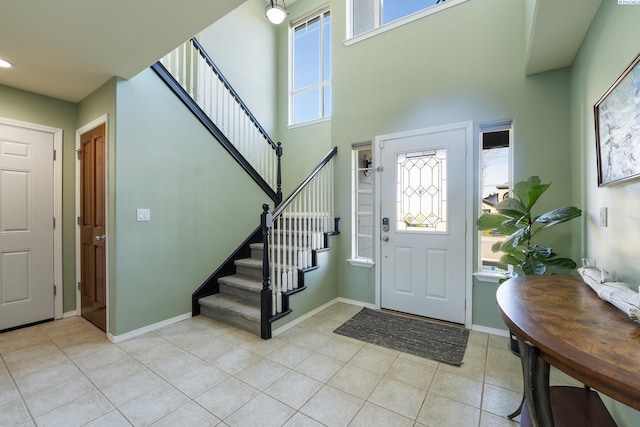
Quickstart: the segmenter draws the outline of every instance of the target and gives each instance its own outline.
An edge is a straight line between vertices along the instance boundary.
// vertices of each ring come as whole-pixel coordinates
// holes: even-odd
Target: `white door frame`
[[[409,131],[376,136],[374,140],[374,170],[380,167],[381,155],[381,148],[387,140],[418,136],[428,134],[461,129],[465,131],[465,167],[467,172],[465,182],[466,189],[465,202],[465,214],[466,228],[464,269],[465,267],[465,327],[472,328],[472,265],[473,243],[473,179],[475,175],[473,167],[473,121],[468,121],[455,123]],[[375,225],[373,229],[374,241],[374,248],[376,256],[375,271],[375,308],[381,308],[381,242],[380,237],[381,207],[380,203],[381,195],[380,174],[376,173],[374,177],[374,214],[373,220]]]
[[[108,178],[109,172],[109,137],[108,114],[104,114],[88,123],[76,130],[76,154],[79,152],[81,145],[81,135],[105,123],[105,163],[104,168],[106,176],[105,179],[105,234],[107,238],[105,242],[105,281],[106,287],[105,291],[107,308],[106,313],[106,334],[109,335],[109,309],[110,305],[109,296],[109,251],[110,243],[109,222],[109,205],[108,201],[109,187],[109,182]],[[81,306],[81,291],[77,285],[81,276],[81,238],[80,227],[76,219],[80,216],[80,184],[81,180],[80,173],[80,163],[76,155],[75,167],[76,185],[75,191],[76,197],[75,221],[76,225],[75,241],[76,247],[76,309],[78,317],[82,315]]]
[[[63,141],[63,131],[62,129],[0,117],[0,123],[49,133],[53,134],[53,140],[55,155],[53,169],[53,208],[55,225],[54,230],[53,241],[54,285],[56,290],[54,298],[54,318],[59,319],[63,317],[63,276],[62,272],[63,268],[62,257],[62,230],[63,226],[62,207],[62,175]]]

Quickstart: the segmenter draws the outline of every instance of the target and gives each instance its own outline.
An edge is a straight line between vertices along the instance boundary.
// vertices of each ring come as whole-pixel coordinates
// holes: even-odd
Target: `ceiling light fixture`
[[[279,0],[270,0],[268,5],[265,9],[265,14],[268,19],[272,23],[276,25],[282,23],[288,14],[284,0],[281,1],[282,5]]]
[[[12,66],[12,64],[7,61],[0,58],[0,68],[11,68]]]

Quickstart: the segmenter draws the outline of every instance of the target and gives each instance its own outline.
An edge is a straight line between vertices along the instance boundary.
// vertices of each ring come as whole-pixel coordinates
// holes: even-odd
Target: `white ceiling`
[[[0,69],[0,84],[17,88],[73,102],[80,101],[112,77],[131,78],[167,53],[247,0],[36,0],[0,0],[0,57],[11,62],[15,67],[8,69]],[[526,0],[529,19],[526,73],[531,74],[567,66],[572,63],[593,18],[602,0]]]
[[[167,53],[247,0],[18,0],[0,0],[0,57],[12,63],[13,67],[9,69],[0,69],[0,84],[74,102],[80,101],[112,77],[131,78]]]

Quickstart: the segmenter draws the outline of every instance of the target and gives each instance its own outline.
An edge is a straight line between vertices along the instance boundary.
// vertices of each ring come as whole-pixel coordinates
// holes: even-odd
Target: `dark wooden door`
[[[80,212],[81,244],[81,315],[106,333],[106,314],[107,302],[106,298],[105,205],[105,182],[106,178],[105,167],[106,144],[105,135],[105,125],[103,124],[81,136],[80,159]]]

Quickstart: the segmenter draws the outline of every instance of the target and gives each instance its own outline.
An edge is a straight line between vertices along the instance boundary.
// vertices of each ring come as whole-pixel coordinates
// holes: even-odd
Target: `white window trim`
[[[481,124],[479,125],[478,142],[479,149],[478,162],[478,171],[477,182],[481,188],[483,180],[483,163],[482,152],[483,134],[492,132],[509,130],[509,173],[510,193],[512,190],[513,182],[513,170],[514,148],[513,140],[514,130],[514,123],[512,119],[507,119],[498,121]],[[509,265],[508,272],[495,272],[484,270],[482,264],[482,251],[481,253],[482,243],[481,232],[477,231],[478,240],[477,243],[477,255],[476,271],[473,276],[485,282],[499,283],[500,280],[508,278],[509,274],[513,272],[513,267]],[[477,220],[482,214],[482,203],[478,200]]]
[[[347,259],[347,261],[351,266],[360,267],[371,268],[375,266],[375,262],[373,260],[369,260],[356,258],[357,259],[349,258],[351,259]]]
[[[366,258],[358,257],[358,249],[357,245],[358,239],[358,229],[357,218],[358,214],[357,197],[357,183],[354,179],[354,173],[357,169],[357,154],[359,150],[365,149],[369,149],[373,152],[373,147],[371,142],[366,142],[352,145],[351,156],[352,156],[351,167],[351,191],[352,195],[351,200],[351,225],[352,229],[351,238],[351,258],[347,259],[350,265],[354,266],[371,268],[375,265],[374,258]],[[372,246],[375,236],[375,228],[372,223]],[[373,213],[372,211],[371,219],[373,224]],[[373,197],[374,190],[373,187],[371,196]]]
[[[353,4],[352,0],[346,2],[347,13],[346,27],[347,38],[343,42],[344,46],[349,46],[399,27],[403,26],[414,21],[458,5],[469,0],[448,0],[442,3],[414,13],[385,25],[378,26],[373,29],[355,36],[353,34]],[[376,3],[375,12],[376,22],[379,22],[379,2]]]
[[[289,26],[288,45],[289,46],[288,65],[289,72],[288,75],[288,129],[315,123],[331,119],[331,115],[308,121],[298,123],[294,123],[294,113],[293,108],[294,104],[293,100],[295,95],[314,89],[319,88],[321,93],[319,109],[324,115],[324,87],[328,86],[332,87],[332,79],[325,81],[321,81],[317,84],[294,91],[293,87],[294,81],[294,53],[293,40],[294,28],[300,24],[309,20],[317,16],[321,16],[327,12],[331,15],[330,6],[326,5],[311,12],[291,22]],[[321,59],[319,66],[323,75],[324,65],[324,37],[320,36],[320,42],[319,51],[322,52]],[[324,31],[323,20],[320,18],[320,28],[322,32]],[[330,25],[333,27],[333,18]]]

